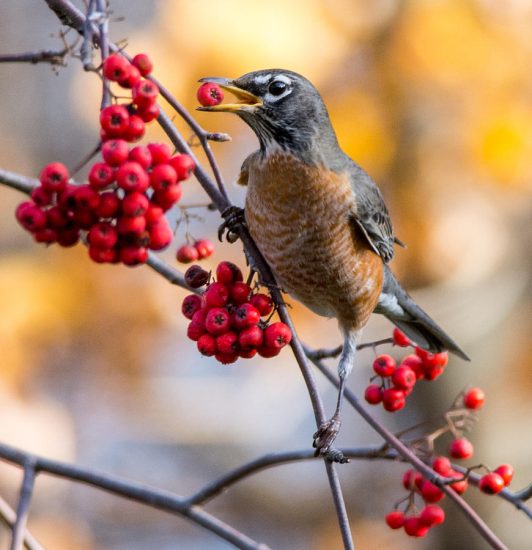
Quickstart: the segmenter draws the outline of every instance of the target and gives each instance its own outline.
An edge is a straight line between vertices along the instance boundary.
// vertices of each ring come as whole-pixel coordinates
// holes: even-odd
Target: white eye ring
[[[283,75],[277,75],[272,81],[269,85],[267,94],[265,96],[266,101],[271,102],[275,102],[282,98],[288,96],[292,91],[292,82],[287,76]],[[279,93],[273,93],[270,91],[276,84],[280,84],[284,85],[284,89]]]

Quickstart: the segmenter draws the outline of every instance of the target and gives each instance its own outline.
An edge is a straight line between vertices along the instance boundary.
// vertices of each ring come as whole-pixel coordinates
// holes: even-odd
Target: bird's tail
[[[420,308],[401,286],[389,268],[385,264],[384,283],[380,299],[375,312],[383,314],[401,330],[418,346],[432,353],[436,353],[446,350],[466,360],[470,360],[462,349]]]

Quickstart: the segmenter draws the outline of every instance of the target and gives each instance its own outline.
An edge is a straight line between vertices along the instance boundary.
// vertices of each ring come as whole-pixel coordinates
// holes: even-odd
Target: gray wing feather
[[[350,178],[356,199],[356,206],[352,214],[351,218],[363,232],[375,252],[387,263],[393,258],[395,238],[389,213],[379,189],[373,181],[354,161],[350,168]]]

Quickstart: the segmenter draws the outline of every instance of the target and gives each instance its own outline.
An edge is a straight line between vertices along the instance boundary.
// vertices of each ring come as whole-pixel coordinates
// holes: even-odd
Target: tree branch
[[[12,541],[10,546],[10,550],[20,550],[23,545],[26,531],[26,527],[30,504],[35,481],[35,462],[31,457],[27,457],[23,464],[24,472],[16,514],[16,519],[12,531]]]
[[[12,530],[15,524],[16,520],[16,514],[14,510],[10,507],[4,499],[0,497],[0,521],[7,527]],[[31,534],[26,530],[24,534],[24,538],[23,543],[27,550],[44,550],[43,548]]]
[[[10,54],[0,55],[0,63],[29,63],[33,64],[42,63],[48,63],[54,66],[65,66],[65,57],[70,49],[64,48],[61,50],[43,50],[35,52],[28,52],[16,54]]]
[[[54,476],[82,483],[164,511],[183,516],[198,524],[238,547],[253,550],[264,550],[266,546],[258,543],[225,523],[197,507],[187,503],[185,499],[169,492],[153,488],[146,485],[124,480],[120,478],[37,456],[0,443],[0,457],[6,461],[24,467],[28,464],[32,464],[34,473],[45,472]]]

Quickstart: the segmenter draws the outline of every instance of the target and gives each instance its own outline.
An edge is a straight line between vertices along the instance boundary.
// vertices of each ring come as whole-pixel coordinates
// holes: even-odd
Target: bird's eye
[[[284,93],[288,87],[287,83],[277,80],[279,81],[275,81],[270,84],[268,89],[269,93],[273,95],[274,96],[278,96]]]

